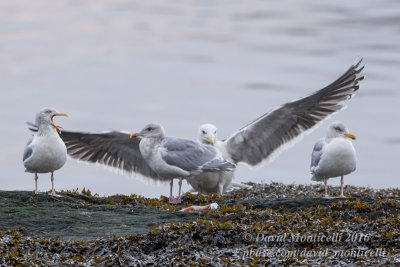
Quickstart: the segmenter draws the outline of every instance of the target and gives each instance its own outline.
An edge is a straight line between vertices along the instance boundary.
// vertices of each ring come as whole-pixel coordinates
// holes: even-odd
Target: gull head
[[[139,137],[150,138],[161,138],[161,139],[165,137],[165,132],[162,126],[158,124],[154,123],[153,123],[146,125],[140,132],[131,134],[131,138]]]
[[[60,113],[56,110],[54,108],[46,107],[37,113],[36,118],[36,124],[39,128],[39,129],[44,126],[50,125],[56,129],[58,133],[61,133],[60,127],[61,129],[61,127],[54,124],[53,119],[56,116],[63,116],[68,117],[68,115],[64,113]]]
[[[327,136],[329,138],[334,138],[338,137],[349,138],[354,140],[356,139],[355,135],[354,135],[350,133],[349,132],[347,128],[343,123],[339,122],[334,122],[329,126]]]
[[[216,144],[217,136],[217,127],[211,124],[204,124],[200,126],[198,133],[198,141],[201,143],[210,145],[214,146],[215,142]]]

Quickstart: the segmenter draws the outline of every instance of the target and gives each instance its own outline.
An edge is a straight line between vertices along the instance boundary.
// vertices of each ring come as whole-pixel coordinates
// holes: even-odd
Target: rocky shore
[[[233,266],[266,264],[279,265],[324,265],[328,266],[361,265],[390,265],[400,264],[400,189],[374,189],[362,187],[346,186],[347,199],[322,199],[323,191],[321,185],[286,185],[279,183],[265,184],[249,184],[252,188],[233,191],[222,197],[197,195],[186,193],[181,205],[169,205],[166,197],[162,196],[158,199],[145,198],[136,195],[100,197],[85,189],[60,193],[64,196],[58,200],[43,193],[38,195],[24,191],[0,191],[0,265],[21,265],[25,266],[46,265],[72,265],[76,266],[105,265],[150,265],[171,264],[180,266],[195,265]],[[179,212],[182,208],[192,205],[205,205],[214,202],[218,203],[219,209],[199,212]],[[329,187],[331,195],[338,195],[339,187]]]

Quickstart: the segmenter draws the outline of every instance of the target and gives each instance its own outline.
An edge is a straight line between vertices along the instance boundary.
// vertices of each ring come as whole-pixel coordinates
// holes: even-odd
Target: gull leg
[[[181,190],[182,182],[182,178],[180,178],[179,181],[178,185],[179,183],[179,191],[177,200],[177,204],[180,203],[181,203]]]
[[[169,203],[172,204],[177,204],[176,201],[177,200],[174,196],[173,198],[173,177],[170,182],[170,192]]]
[[[51,192],[48,194],[54,197],[63,197],[60,195],[56,194],[54,187],[54,172],[51,172],[51,176],[52,188]]]
[[[337,198],[346,198],[346,196],[344,196],[343,189],[344,182],[344,178],[342,177],[344,177],[342,174],[341,179],[341,183],[340,192],[340,196]]]
[[[324,182],[325,190],[325,194],[324,198],[332,198],[328,195],[327,186],[327,178],[324,177]]]
[[[223,184],[220,182],[218,185],[218,195],[221,196],[223,195]]]
[[[173,199],[172,193],[173,183],[173,179],[171,179],[170,184],[170,198],[169,198],[171,202],[172,197]]]
[[[180,179],[179,184],[179,196],[175,198],[175,196],[174,198],[172,194],[173,186],[173,179],[171,179],[170,186],[170,192],[169,203],[172,204],[177,204],[181,203],[181,201],[180,197],[181,191],[182,179]]]
[[[38,194],[37,185],[38,178],[38,174],[36,172],[35,174],[35,179],[34,177],[35,181],[35,194]]]

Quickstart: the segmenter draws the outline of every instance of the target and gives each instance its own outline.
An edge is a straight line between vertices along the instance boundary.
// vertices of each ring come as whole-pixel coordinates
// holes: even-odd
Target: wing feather
[[[146,177],[158,180],[162,180],[147,164],[141,154],[139,148],[140,138],[131,139],[129,135],[125,133],[114,131],[102,133],[87,133],[81,132],[63,131],[60,136],[64,142],[67,148],[68,155],[76,159],[92,163],[96,163],[120,169],[129,173],[138,173]]]
[[[217,156],[217,152],[215,148],[211,146],[207,145],[200,144],[196,142],[189,140],[174,138],[166,138],[163,144],[165,150],[162,155],[162,159],[168,164],[178,167],[186,171],[192,172],[201,170],[204,165],[214,160]]]
[[[343,108],[339,103],[345,100],[350,99],[359,88],[358,82],[362,80],[365,76],[358,76],[365,66],[360,67],[362,59],[353,65],[341,76],[335,81],[326,87],[306,97],[287,103],[276,109],[260,117],[251,123],[241,129],[223,142],[223,145],[228,157],[235,163],[242,162],[255,166],[263,162],[271,159],[271,157],[301,138],[304,133],[312,129],[327,117]]]
[[[30,141],[25,148],[23,155],[23,163],[26,160],[32,155],[33,151],[31,147],[30,146],[29,147]]]
[[[313,172],[314,168],[318,166],[320,160],[322,155],[322,149],[325,144],[325,139],[320,139],[315,145],[312,152],[311,159],[311,172]]]

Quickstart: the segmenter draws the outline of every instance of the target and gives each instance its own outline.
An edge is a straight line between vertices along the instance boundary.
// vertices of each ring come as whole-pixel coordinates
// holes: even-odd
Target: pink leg
[[[49,194],[50,196],[57,197],[63,197],[60,195],[56,194],[54,187],[54,172],[51,172],[51,177],[52,189],[50,193]]]
[[[173,192],[173,179],[171,179],[170,186],[170,194],[169,203],[172,204],[177,204],[181,203],[181,201],[180,197],[181,191],[182,179],[180,179],[179,184],[179,196],[177,198],[173,197],[172,190]]]
[[[331,198],[333,197],[329,196],[327,188],[327,178],[324,178],[325,193],[324,199],[325,198]]]
[[[36,172],[35,175],[35,192],[34,190],[35,194],[38,194],[37,185],[38,178],[38,174]]]
[[[178,185],[179,183],[179,190],[177,202],[180,203],[181,203],[181,190],[182,182],[182,178],[180,178],[179,181]]]
[[[170,193],[169,202],[172,203],[173,203],[174,199],[172,194],[173,186],[173,179],[171,179],[170,184]]]
[[[343,174],[341,177],[341,183],[340,192],[340,196],[337,198],[346,198],[346,196],[344,196],[343,189],[344,182],[343,179]]]

